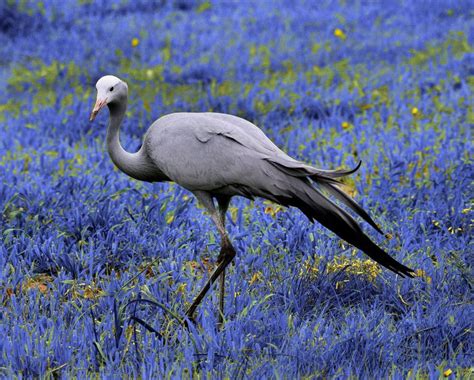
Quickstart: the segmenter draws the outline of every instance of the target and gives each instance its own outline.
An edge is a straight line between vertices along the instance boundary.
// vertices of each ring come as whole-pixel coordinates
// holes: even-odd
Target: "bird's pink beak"
[[[99,112],[103,107],[107,105],[107,99],[97,99],[96,103],[90,116],[90,121],[93,121]]]

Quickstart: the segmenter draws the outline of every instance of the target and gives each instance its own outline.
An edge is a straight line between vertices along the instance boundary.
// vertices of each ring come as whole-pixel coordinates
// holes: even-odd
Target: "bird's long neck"
[[[120,127],[126,112],[127,103],[126,99],[119,103],[108,104],[110,115],[106,141],[108,152],[114,164],[122,171],[135,179],[147,181],[153,181],[156,171],[153,165],[142,147],[137,153],[128,153],[122,146],[120,142]]]

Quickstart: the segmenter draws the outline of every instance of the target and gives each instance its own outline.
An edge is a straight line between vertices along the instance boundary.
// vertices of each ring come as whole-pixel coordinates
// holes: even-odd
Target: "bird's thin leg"
[[[218,265],[204,286],[194,300],[192,304],[186,312],[186,316],[191,319],[193,318],[195,311],[213,284],[217,279],[225,270],[225,269],[235,256],[236,253],[227,235],[223,221],[223,219],[220,214],[225,213],[225,207],[220,206],[221,213],[218,212],[210,195],[205,192],[195,192],[195,194],[198,199],[206,208],[209,212],[212,219],[217,227],[222,239],[221,244],[221,249],[218,261]],[[219,304],[223,306],[223,301]]]
[[[186,316],[192,320],[195,311],[206,294],[212,285],[217,279],[225,269],[232,260],[235,255],[235,251],[234,252],[232,247],[232,249],[218,265],[216,269],[215,269],[206,283],[194,300],[192,304],[186,312]]]
[[[219,308],[218,323],[219,329],[222,328],[224,320],[224,311],[225,289],[225,268],[220,276]],[[219,209],[220,223],[225,227],[226,212],[228,208],[231,197],[221,196],[217,198]],[[224,245],[222,245],[220,253],[218,259],[218,263],[220,263],[226,253],[223,251]]]
[[[221,330],[223,326],[224,322],[224,310],[225,290],[225,269],[224,269],[221,274],[219,278],[220,280],[219,303],[218,316],[218,321],[217,325],[219,330]]]

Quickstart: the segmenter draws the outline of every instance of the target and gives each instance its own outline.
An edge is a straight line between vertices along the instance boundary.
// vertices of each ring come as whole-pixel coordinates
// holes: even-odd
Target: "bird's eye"
[[[111,93],[114,89],[114,87],[110,87],[109,90]]]

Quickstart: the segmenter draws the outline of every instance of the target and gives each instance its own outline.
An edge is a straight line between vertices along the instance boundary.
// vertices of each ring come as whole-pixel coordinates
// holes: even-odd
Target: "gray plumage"
[[[107,147],[112,160],[116,166],[131,177],[145,181],[173,181],[194,193],[209,211],[222,237],[222,247],[219,262],[231,261],[235,253],[225,230],[224,219],[230,198],[237,195],[249,198],[262,197],[283,205],[297,207],[312,221],[316,220],[345,240],[363,251],[377,262],[401,276],[413,277],[414,271],[395,260],[370,240],[351,216],[322,193],[328,193],[360,216],[381,234],[380,229],[366,212],[340,188],[339,178],[357,171],[360,164],[353,170],[321,170],[293,159],[277,147],[258,127],[246,120],[232,115],[216,113],[175,113],[164,116],[155,121],[144,136],[143,145],[137,153],[128,153],[120,145],[119,128],[126,111],[128,87],[124,81],[112,76],[105,76],[97,82],[98,97],[91,119],[107,104],[110,111],[110,121],[107,133]],[[204,294],[216,279],[210,278]],[[217,274],[216,278],[223,272],[227,263]],[[214,198],[218,202],[219,210],[215,207]],[[195,308],[187,314],[191,318]]]

